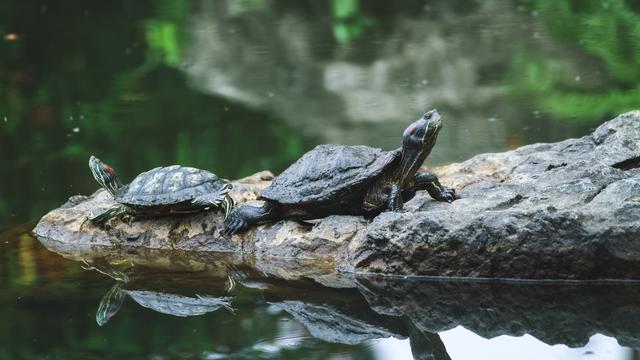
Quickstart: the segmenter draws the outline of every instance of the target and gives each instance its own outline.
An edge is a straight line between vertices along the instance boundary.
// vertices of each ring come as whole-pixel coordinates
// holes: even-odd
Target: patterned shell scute
[[[364,146],[329,145],[320,145],[305,154],[297,161],[274,179],[273,183],[262,192],[261,198],[273,200],[283,204],[299,204],[320,201],[331,201],[337,199],[347,191],[358,189],[383,171],[390,162],[394,152],[388,152],[381,149]]]
[[[141,290],[121,290],[142,306],[161,313],[182,317],[202,315],[211,312],[215,311],[221,308],[232,309],[230,303],[231,297],[221,297],[201,296],[191,297],[175,294]]]
[[[225,182],[212,173],[204,170],[188,167],[184,167],[177,165],[166,167],[159,167],[140,174],[128,185],[123,188],[116,196],[116,200],[122,203],[127,204],[141,206],[168,205],[191,200],[201,195],[207,194],[218,190]]]

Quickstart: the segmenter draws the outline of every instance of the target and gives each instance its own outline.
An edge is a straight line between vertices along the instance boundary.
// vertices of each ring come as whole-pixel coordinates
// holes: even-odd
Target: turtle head
[[[95,156],[91,156],[89,163],[89,167],[95,179],[99,184],[113,195],[115,195],[118,189],[123,186],[121,182],[117,176],[114,170]]]
[[[435,143],[438,133],[442,127],[442,119],[439,113],[435,108],[425,114],[406,128],[403,134],[403,148],[407,147],[426,148],[424,147],[432,148]]]
[[[103,326],[105,324],[114,316],[115,316],[122,306],[124,301],[125,293],[121,289],[121,283],[117,282],[104,296],[99,304],[98,309],[96,313],[96,321],[99,326]]]
[[[403,180],[413,175],[422,164],[431,151],[436,142],[437,136],[442,126],[442,118],[437,110],[433,109],[424,114],[422,117],[411,124],[405,129],[402,139],[402,171],[401,175]]]

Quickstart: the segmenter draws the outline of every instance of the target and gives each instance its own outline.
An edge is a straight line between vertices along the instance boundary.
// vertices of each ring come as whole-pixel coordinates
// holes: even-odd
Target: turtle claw
[[[236,233],[240,232],[244,230],[248,227],[248,223],[240,216],[236,212],[232,212],[224,221],[224,227],[223,234],[226,236],[232,235]]]
[[[441,192],[442,199],[437,199],[441,201],[446,201],[450,203],[460,198],[455,192],[455,189],[443,186]]]

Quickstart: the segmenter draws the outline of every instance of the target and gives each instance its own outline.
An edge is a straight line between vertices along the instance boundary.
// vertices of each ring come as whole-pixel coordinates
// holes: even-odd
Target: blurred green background
[[[113,166],[125,182],[148,168],[176,163],[208,169],[225,178],[238,178],[267,168],[277,173],[318,143],[364,144],[387,148],[397,147],[402,129],[425,111],[436,106],[445,116],[445,128],[428,164],[460,161],[481,152],[499,151],[534,142],[555,141],[588,133],[594,126],[622,112],[640,107],[640,8],[637,1],[625,0],[597,1],[404,1],[400,2],[344,0],[289,1],[280,0],[204,1],[26,1],[0,2],[0,229],[37,218],[73,194],[88,194],[97,188],[85,164],[92,153]]]

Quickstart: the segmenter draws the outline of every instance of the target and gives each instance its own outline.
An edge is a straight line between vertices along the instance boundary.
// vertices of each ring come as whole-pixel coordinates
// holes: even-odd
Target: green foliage
[[[332,5],[334,17],[338,19],[347,19],[352,16],[357,15],[359,8],[359,0],[333,0]]]
[[[603,1],[587,0],[583,1],[559,0],[557,1],[534,1],[532,7],[544,21],[551,36],[563,42],[566,46],[583,52],[592,57],[606,80],[599,83],[591,84],[581,78],[590,78],[589,73],[584,76],[576,75],[583,66],[584,56],[579,60],[543,57],[522,49],[513,59],[515,69],[514,90],[524,95],[533,95],[546,112],[548,111],[559,117],[585,119],[603,118],[640,107],[640,15],[637,10],[630,7],[628,1],[620,0]]]
[[[73,194],[93,192],[97,186],[89,174],[86,163],[90,154],[96,154],[114,166],[125,181],[152,167],[178,163],[208,169],[226,178],[245,176],[262,169],[280,170],[303,152],[305,148],[300,137],[276,118],[225,100],[200,93],[190,87],[183,73],[175,68],[180,64],[183,45],[189,39],[184,32],[188,3],[163,0],[134,2],[120,1],[108,5],[71,3],[59,6],[50,6],[46,13],[19,22],[23,30],[16,41],[0,41],[0,173],[15,175],[4,177],[0,189],[0,230],[16,220],[35,219]],[[18,13],[41,14],[40,3],[33,1],[0,3],[0,28],[14,28]],[[49,30],[63,27],[61,33]],[[86,8],[91,16],[82,15]]]
[[[149,20],[145,22],[145,27],[149,54],[149,58],[162,62],[169,65],[178,65],[180,58],[178,46],[178,32],[176,24],[168,21],[156,20]]]
[[[366,29],[373,25],[373,18],[370,17],[361,13],[359,2],[358,0],[332,0],[331,7],[334,20],[332,28],[334,37],[339,43],[348,43],[361,37],[364,33]]]

